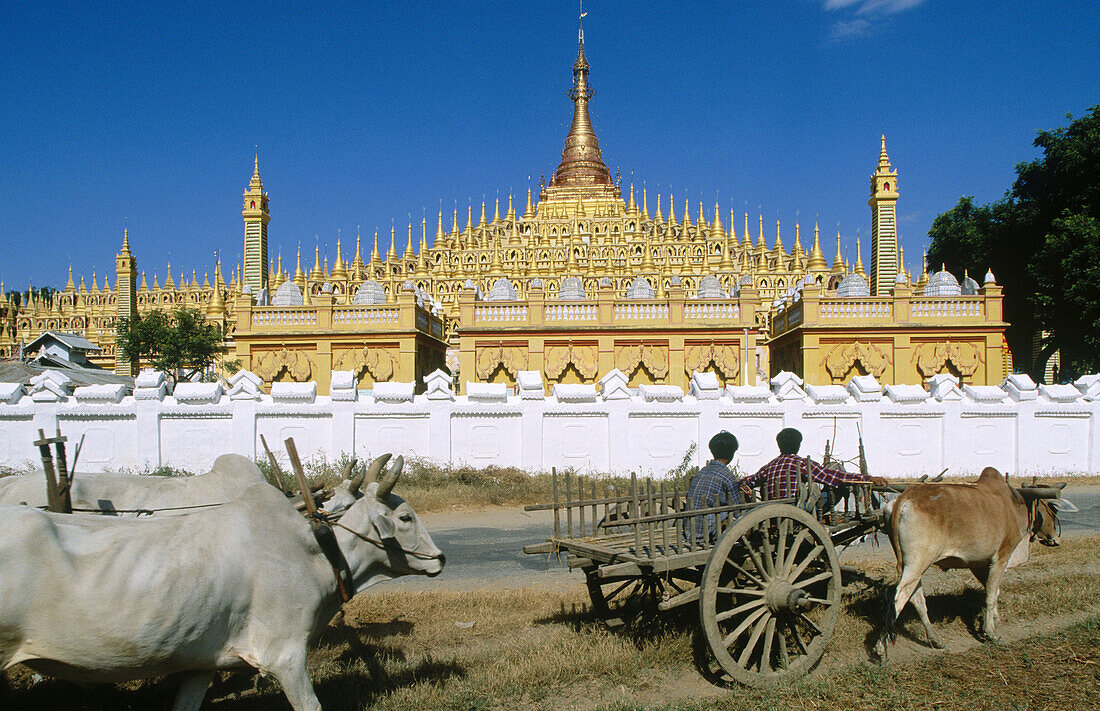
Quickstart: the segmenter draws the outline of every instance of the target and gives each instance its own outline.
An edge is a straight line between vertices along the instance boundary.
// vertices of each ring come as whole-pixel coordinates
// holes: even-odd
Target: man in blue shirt
[[[709,447],[713,457],[692,479],[687,490],[687,501],[692,510],[737,504],[742,502],[741,492],[738,480],[728,467],[738,447],[737,437],[727,431],[723,430],[710,439]],[[731,516],[730,512],[687,518],[684,533],[686,538],[692,535],[693,528],[695,543],[714,542]]]

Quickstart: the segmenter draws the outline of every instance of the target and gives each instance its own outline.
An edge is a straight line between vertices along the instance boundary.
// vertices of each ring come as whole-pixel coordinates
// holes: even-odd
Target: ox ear
[[[371,516],[371,522],[378,532],[381,539],[391,539],[396,537],[396,529],[392,520],[382,512],[378,512]]]
[[[1049,500],[1049,504],[1057,513],[1072,513],[1080,511],[1076,506],[1066,499],[1058,498],[1060,499],[1053,499]]]

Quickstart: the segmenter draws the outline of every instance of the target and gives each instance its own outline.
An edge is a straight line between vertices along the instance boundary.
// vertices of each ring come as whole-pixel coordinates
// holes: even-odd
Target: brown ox
[[[932,647],[943,648],[942,642],[932,629],[921,584],[921,576],[933,563],[942,569],[969,568],[986,589],[983,634],[994,640],[998,615],[997,602],[1000,584],[1005,570],[1026,560],[1028,541],[1038,538],[1043,545],[1058,546],[1058,525],[1054,508],[1043,499],[1025,500],[996,469],[986,467],[975,484],[940,483],[912,485],[884,508],[884,521],[898,564],[898,581],[892,607],[887,611],[886,630],[878,644],[880,654],[885,655],[887,637],[892,636],[894,621],[910,600],[918,613]]]

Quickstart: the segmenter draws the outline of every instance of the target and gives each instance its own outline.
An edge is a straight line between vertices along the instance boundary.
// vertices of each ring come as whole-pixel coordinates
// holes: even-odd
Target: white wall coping
[[[916,403],[926,401],[930,395],[924,388],[918,385],[911,384],[885,385],[885,393],[890,400],[895,403]]]
[[[973,401],[981,403],[1002,403],[1007,396],[1007,394],[1004,390],[997,386],[963,385],[963,392]]]
[[[466,386],[466,394],[469,402],[481,402],[486,403],[501,402],[507,402],[509,387],[503,383],[480,383],[467,381]]]
[[[1059,402],[1061,403],[1072,402],[1082,397],[1082,393],[1076,386],[1069,384],[1054,384],[1052,385],[1042,385],[1038,386],[1038,391],[1044,398],[1053,402]]]
[[[563,384],[559,383],[554,385],[553,392],[553,398],[560,402],[576,403],[583,402],[596,402],[597,398],[596,388],[594,384]]]
[[[805,389],[807,394],[814,403],[821,404],[834,404],[846,402],[849,398],[849,392],[843,385],[807,385]]]
[[[388,382],[377,382],[373,384],[372,392],[372,396],[375,401],[384,402],[412,402],[414,397],[414,383]]]
[[[127,388],[122,384],[99,384],[97,385],[88,385],[75,388],[74,392],[74,396],[78,402],[109,403],[117,404],[125,397]]]
[[[223,394],[221,383],[179,382],[172,391],[177,403],[193,405],[218,402]]]
[[[638,387],[639,395],[647,402],[678,402],[683,400],[684,394],[683,390],[679,386],[671,385],[649,385],[643,384]]]

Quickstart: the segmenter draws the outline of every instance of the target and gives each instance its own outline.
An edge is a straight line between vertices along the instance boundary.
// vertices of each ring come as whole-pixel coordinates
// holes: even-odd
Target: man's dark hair
[[[730,432],[723,430],[712,437],[709,442],[709,448],[714,458],[728,461],[732,460],[735,453],[738,448],[738,442],[735,436]]]
[[[797,429],[791,428],[785,428],[777,434],[776,440],[781,454],[797,454],[803,439],[802,435]]]

